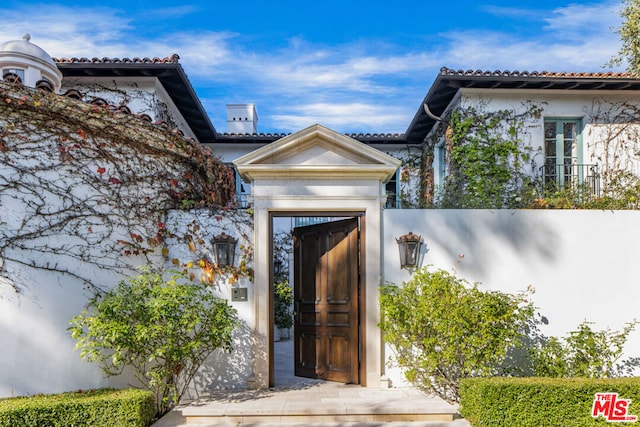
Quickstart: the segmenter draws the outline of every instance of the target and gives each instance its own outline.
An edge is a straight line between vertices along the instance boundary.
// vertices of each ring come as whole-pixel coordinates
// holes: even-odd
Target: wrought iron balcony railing
[[[539,168],[545,189],[554,188],[567,189],[572,188],[587,191],[592,195],[599,196],[600,192],[600,175],[597,164],[582,164],[573,163],[569,164],[547,164]]]

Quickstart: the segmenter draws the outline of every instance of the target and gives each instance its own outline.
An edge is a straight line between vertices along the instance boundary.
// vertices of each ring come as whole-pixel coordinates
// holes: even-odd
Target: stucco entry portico
[[[253,346],[253,387],[266,388],[270,386],[270,368],[272,364],[271,289],[271,219],[273,215],[309,213],[349,214],[358,213],[364,218],[363,239],[366,244],[362,255],[363,275],[361,279],[364,295],[361,334],[365,370],[361,382],[368,387],[378,388],[383,370],[383,345],[378,327],[379,313],[378,287],[381,275],[381,210],[386,198],[383,185],[395,172],[402,162],[390,156],[353,139],[316,124],[239,158],[234,163],[243,179],[252,183],[254,219],[254,266],[255,274],[253,296],[256,323]]]

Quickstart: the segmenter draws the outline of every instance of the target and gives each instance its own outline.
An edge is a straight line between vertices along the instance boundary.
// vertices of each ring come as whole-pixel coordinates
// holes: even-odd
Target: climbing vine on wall
[[[589,124],[585,136],[588,141],[587,150],[590,154],[588,161],[598,165],[600,184],[600,192],[597,197],[585,199],[585,207],[612,209],[640,209],[640,144],[640,106],[630,102],[622,101],[614,102],[597,99],[592,102],[591,108],[585,109],[586,119]]]
[[[233,193],[232,172],[206,148],[162,124],[154,125],[116,109],[0,82],[0,282],[21,292],[30,279],[24,272],[31,269],[58,273],[75,278],[94,290],[100,290],[100,276],[106,272],[120,272],[156,257],[162,257],[162,247],[170,234],[163,220],[168,209],[226,206]]]
[[[172,250],[167,247],[163,248],[162,252],[168,262],[176,269],[180,269],[191,281],[197,281],[218,287],[235,283],[243,277],[253,282],[253,248],[252,244],[253,220],[251,212],[245,209],[237,209],[224,207],[219,209],[201,209],[193,211],[172,211],[168,216],[167,227],[175,231],[168,236],[167,241]],[[236,258],[233,265],[218,265],[215,261],[212,239],[222,233],[237,237]]]
[[[399,208],[417,208],[421,207],[419,186],[421,167],[421,162],[422,150],[416,146],[407,145],[404,149],[406,153],[402,154],[400,152],[386,153],[392,156],[399,158],[402,162],[398,183],[398,192]]]
[[[179,128],[170,111],[168,105],[159,98],[154,91],[140,87],[138,83],[134,82],[130,82],[122,83],[115,80],[110,81],[110,86],[94,83],[67,81],[65,78],[65,87],[82,93],[86,97],[103,99],[109,104],[118,106],[122,105],[126,105],[137,113],[137,115],[145,114],[155,117],[157,121],[161,121],[165,123],[172,129]]]
[[[437,194],[426,193],[424,197],[432,201],[436,206],[446,208],[514,208],[526,206],[536,197],[536,152],[523,140],[529,120],[540,117],[541,107],[527,103],[522,111],[508,110],[486,111],[483,106],[458,108],[452,111],[448,117],[442,136],[445,142],[445,160],[448,171],[445,181]]]

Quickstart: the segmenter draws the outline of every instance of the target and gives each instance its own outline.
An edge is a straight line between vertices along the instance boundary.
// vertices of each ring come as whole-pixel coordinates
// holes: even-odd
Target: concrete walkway
[[[291,341],[275,342],[276,360],[276,387],[268,390],[217,391],[197,401],[179,406],[156,423],[152,427],[259,426],[354,426],[371,427],[376,426],[449,427],[470,427],[470,424],[457,416],[457,408],[438,398],[428,397],[415,389],[393,388],[386,390],[370,389],[359,386],[295,377],[292,372],[293,349]]]

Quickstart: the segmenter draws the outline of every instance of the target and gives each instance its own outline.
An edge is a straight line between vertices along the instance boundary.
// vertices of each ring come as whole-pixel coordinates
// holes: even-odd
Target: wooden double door
[[[360,312],[360,246],[358,218],[344,220],[296,228],[294,232],[294,339],[295,375],[299,376],[346,383],[360,384],[360,330],[359,326]]]

